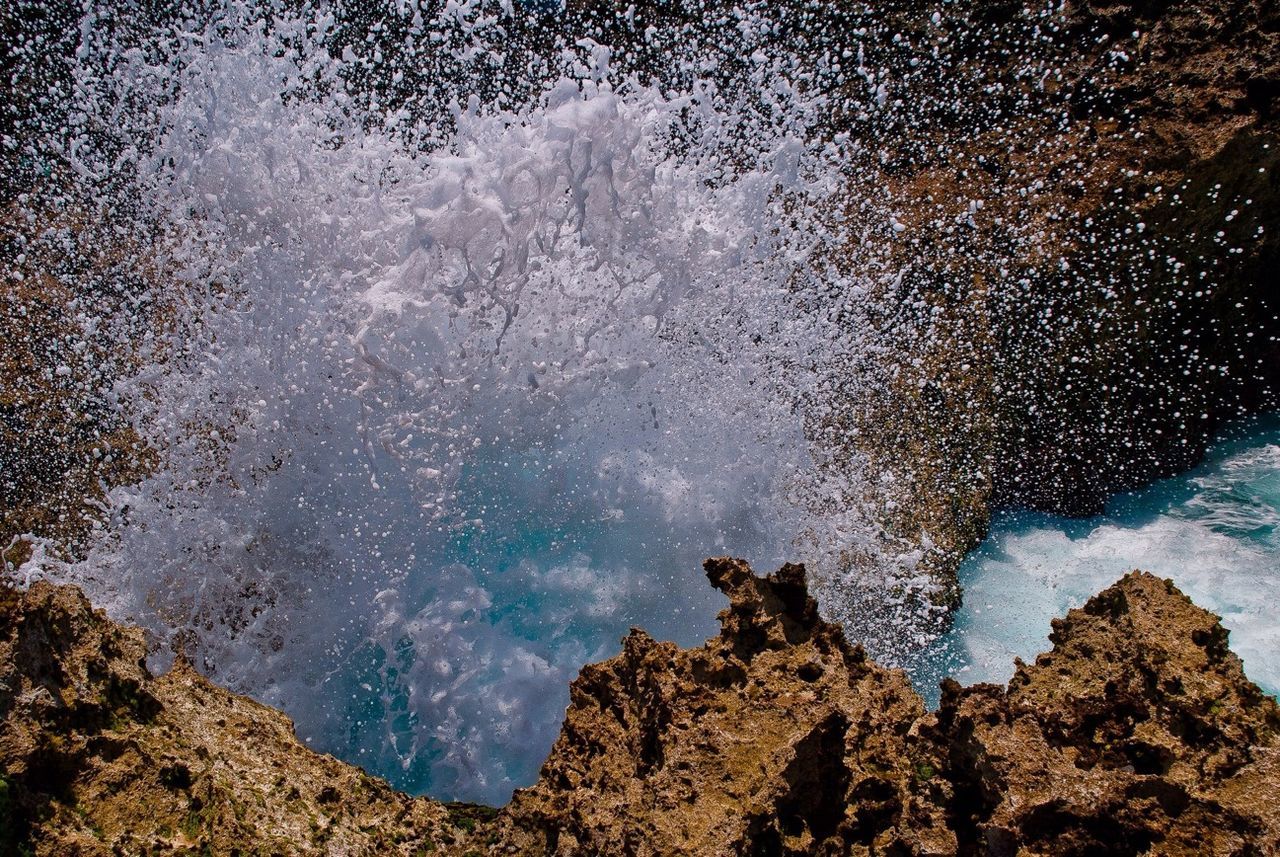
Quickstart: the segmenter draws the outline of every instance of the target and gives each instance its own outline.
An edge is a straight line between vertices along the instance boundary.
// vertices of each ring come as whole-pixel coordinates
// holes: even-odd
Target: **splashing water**
[[[1047,630],[1051,619],[1066,613],[1135,567],[1170,579],[1197,604],[1220,615],[1231,636],[1231,648],[1242,658],[1248,676],[1271,694],[1280,693],[1280,632],[1274,622],[1275,605],[1280,596],[1280,421],[1273,417],[1237,429],[1237,437],[1219,443],[1197,469],[1138,492],[1113,498],[1104,517],[1074,521],[1041,514],[1005,513],[995,522],[987,542],[967,559],[959,574],[966,594],[952,633],[926,656],[939,676],[950,673],[966,684],[983,681],[1006,683],[1012,675],[1015,656],[1028,661],[1048,647]]]
[[[305,739],[413,791],[499,803],[532,779],[558,728],[570,680],[583,663],[610,656],[629,625],[690,645],[711,633],[717,601],[696,569],[709,552],[748,556],[759,569],[797,558],[809,564],[827,614],[864,626],[877,658],[910,655],[928,640],[928,586],[913,535],[888,557],[877,478],[839,436],[835,413],[896,371],[884,348],[864,321],[928,306],[905,280],[936,271],[890,205],[877,133],[926,151],[933,145],[919,125],[964,119],[990,126],[945,49],[944,7],[929,17],[932,35],[913,44],[873,15],[810,2],[664,10],[642,33],[628,11],[585,38],[554,26],[562,3],[475,0],[281,9],[216,0],[156,26],[92,7],[76,29],[65,102],[32,151],[56,152],[77,184],[145,254],[162,281],[125,329],[137,366],[104,394],[161,460],[144,482],[110,491],[105,525],[82,562],[61,561],[39,551],[21,573],[80,583],[95,602],[153,632],[157,664],[179,649],[220,682],[287,709]],[[1049,618],[1136,565],[1171,574],[1200,602],[1223,611],[1254,677],[1275,688],[1266,615],[1274,438],[1247,464],[1221,458],[1165,498],[1100,525],[1012,517],[962,573],[969,594],[952,635],[925,654],[931,668],[1000,679],[1013,654],[1032,655]],[[956,79],[948,94],[915,103],[910,88],[942,70]],[[1155,561],[1171,543],[1211,570],[1198,577]],[[853,579],[839,557],[860,556],[886,580]],[[1256,588],[1216,586],[1237,567],[1260,580]],[[814,8],[849,18],[826,28],[807,16]],[[630,55],[601,41],[627,27]]]
[[[611,51],[587,40],[527,65],[526,98],[502,92],[485,101],[468,91],[505,59],[503,25],[515,11],[448,3],[434,22],[406,12],[410,34],[476,59],[477,71],[444,80],[424,109],[384,107],[345,78],[358,63],[349,48],[335,61],[335,20],[324,12],[270,16],[235,3],[164,32],[162,55],[122,48],[110,28],[86,17],[76,69],[80,109],[98,123],[66,148],[83,182],[108,186],[125,172],[168,272],[173,335],[147,337],[148,365],[115,390],[142,435],[164,458],[151,477],[109,495],[110,522],[85,561],[68,565],[38,556],[26,571],[77,582],[116,615],[144,623],[167,649],[182,648],[219,681],[286,708],[307,740],[418,792],[499,802],[532,778],[558,727],[570,680],[584,662],[609,656],[629,624],[690,644],[711,632],[715,601],[696,569],[709,551],[749,556],[764,567],[793,556],[796,536],[850,530],[822,499],[856,494],[819,469],[805,436],[805,402],[816,384],[809,342],[834,343],[806,302],[820,206],[839,186],[830,148],[808,142],[823,101],[790,83],[783,60],[756,58],[750,108],[698,78],[675,92],[611,69]]]

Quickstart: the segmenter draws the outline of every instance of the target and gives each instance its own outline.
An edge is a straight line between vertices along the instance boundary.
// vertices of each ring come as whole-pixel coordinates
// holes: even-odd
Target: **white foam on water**
[[[1230,634],[1230,647],[1242,657],[1247,675],[1270,693],[1280,692],[1280,629],[1274,620],[1280,595],[1280,435],[1273,419],[1252,427],[1242,438],[1218,445],[1199,468],[1136,493],[1112,499],[1105,517],[1077,522],[1045,515],[1008,514],[996,523],[986,543],[967,560],[960,574],[966,593],[951,636],[940,645],[950,649],[958,679],[967,684],[982,681],[1005,683],[1012,676],[1014,656],[1029,661],[1050,646],[1047,637],[1050,619],[1064,614],[1136,567],[1171,580],[1197,604],[1220,615]]]

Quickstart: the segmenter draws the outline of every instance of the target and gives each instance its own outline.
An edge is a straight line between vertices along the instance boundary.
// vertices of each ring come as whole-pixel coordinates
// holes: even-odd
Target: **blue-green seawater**
[[[949,674],[964,684],[1007,681],[1012,675],[1015,656],[1028,661],[1049,648],[1050,619],[1064,614],[1135,568],[1168,578],[1199,605],[1219,615],[1230,634],[1231,648],[1242,658],[1247,676],[1273,695],[1280,687],[1280,414],[1231,428],[1210,450],[1201,465],[1191,471],[1110,500],[1103,515],[1083,520],[1023,511],[1004,512],[996,516],[988,538],[964,563],[959,574],[965,597],[951,632],[926,654],[913,674],[933,704],[937,703],[939,678]]]

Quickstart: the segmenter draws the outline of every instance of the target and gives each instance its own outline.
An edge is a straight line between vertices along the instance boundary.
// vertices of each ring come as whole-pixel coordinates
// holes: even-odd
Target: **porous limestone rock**
[[[633,629],[617,658],[585,667],[574,683],[563,729],[536,782],[500,811],[407,797],[360,770],[301,746],[284,714],[213,686],[183,662],[161,677],[146,672],[142,632],[106,620],[75,588],[44,585],[0,594],[0,843],[6,852],[52,855],[160,854],[661,855],[1258,855],[1280,853],[1280,708],[1247,679],[1217,618],[1192,604],[1170,582],[1136,571],[1053,624],[1052,650],[1017,668],[1009,686],[945,684],[940,709],[930,714],[901,671],[880,667],[819,614],[800,565],[788,565],[761,579],[742,560],[715,558],[705,564],[710,582],[729,597],[718,637],[686,650]]]
[[[633,630],[618,658],[585,668],[573,685],[564,727],[534,787],[519,792],[501,816],[499,837],[522,853],[671,855],[676,854],[795,854],[844,853],[851,845],[948,854],[955,844],[930,785],[917,770],[936,763],[931,746],[909,751],[909,732],[925,708],[903,673],[876,665],[835,626],[823,621],[806,589],[802,566],[788,565],[761,579],[742,561],[720,557],[706,563],[708,577],[732,602],[720,615],[722,632],[699,649],[683,650]]]
[[[947,754],[943,775],[951,786],[950,815],[963,852],[1001,854],[1264,854],[1280,850],[1276,805],[1280,790],[1276,760],[1280,747],[1280,715],[1274,702],[1244,677],[1240,660],[1227,647],[1228,634],[1215,616],[1195,606],[1168,581],[1136,571],[1053,624],[1053,649],[1029,665],[1020,662],[1007,688],[984,684],[965,689],[948,679],[939,711],[920,723],[920,732]]]
[[[404,795],[352,766],[309,750],[296,739],[291,721],[280,712],[217,687],[180,661],[168,674],[154,678],[144,666],[146,648],[142,630],[112,622],[91,607],[79,589],[40,582],[25,592],[0,590],[0,852],[55,856],[127,854],[415,854],[466,834],[452,825],[450,810],[441,804]]]
[[[870,854],[1262,854],[1280,848],[1277,807],[1280,715],[1274,702],[1247,680],[1217,618],[1194,605],[1169,582],[1135,572],[1054,624],[1052,651],[1019,668],[1009,686],[946,684],[940,711],[928,714],[901,672],[877,666],[818,614],[797,565],[760,579],[739,559],[708,560],[707,575],[732,601],[721,614],[722,632],[700,649],[682,650],[633,631],[618,658],[586,668],[575,684],[564,728],[535,786],[520,792],[498,818],[496,853],[665,855]]]

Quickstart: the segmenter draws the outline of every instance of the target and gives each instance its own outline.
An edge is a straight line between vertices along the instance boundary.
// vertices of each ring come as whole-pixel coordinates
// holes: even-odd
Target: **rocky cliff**
[[[1217,618],[1195,606],[1170,583],[1136,571],[1053,625],[1053,650],[1018,668],[1008,687],[946,683],[939,711],[929,713],[902,673],[878,666],[819,615],[799,565],[760,579],[743,561],[723,558],[705,563],[710,582],[729,597],[719,636],[697,649],[682,649],[633,630],[616,659],[586,667],[574,683],[563,729],[537,781],[500,812],[411,798],[347,765],[304,748],[282,714],[215,687],[182,663],[159,678],[145,671],[141,632],[111,623],[74,589],[41,584],[0,598],[1,836],[9,852],[43,854],[553,854],[558,855],[785,854],[1266,854],[1280,849],[1280,708],[1246,679]]]
[[[921,564],[939,584],[930,597],[943,609],[958,602],[955,566],[984,536],[992,508],[1016,504],[1071,515],[1097,515],[1109,496],[1194,465],[1221,422],[1276,405],[1280,363],[1280,237],[1280,6],[1253,0],[1162,0],[1140,3],[1076,0],[1059,4],[951,3],[935,18],[917,4],[891,4],[875,13],[884,48],[864,63],[910,94],[896,111],[837,120],[868,140],[866,168],[856,171],[846,216],[881,235],[884,204],[896,212],[904,231],[898,239],[851,249],[839,263],[883,275],[883,296],[848,321],[877,331],[886,351],[878,387],[854,378],[831,395],[846,402],[820,431],[871,458],[892,501],[878,515],[891,551],[924,550]],[[859,639],[893,638],[893,628],[849,615]],[[881,563],[872,556],[866,564],[875,579]]]

